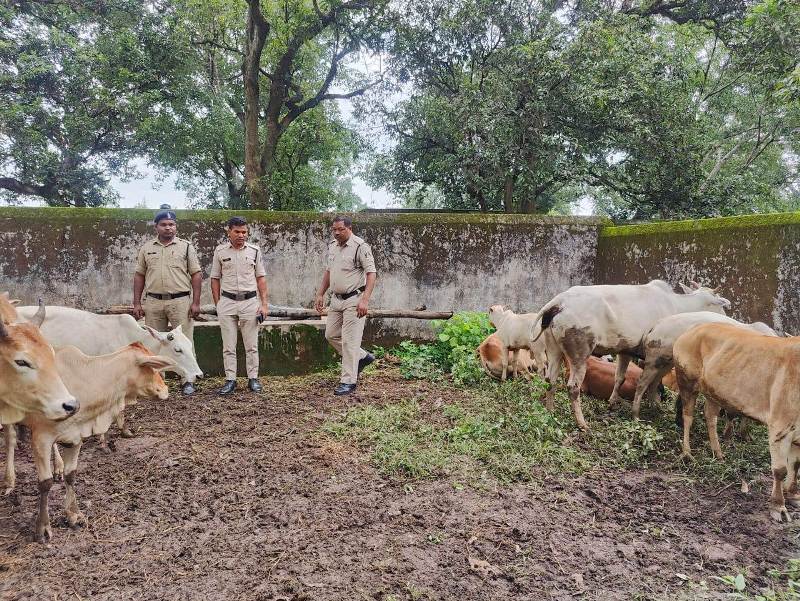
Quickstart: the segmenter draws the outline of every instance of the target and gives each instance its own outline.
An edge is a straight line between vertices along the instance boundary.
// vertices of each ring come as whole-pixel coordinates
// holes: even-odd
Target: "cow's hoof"
[[[12,483],[5,488],[4,492],[4,496],[9,496],[13,494],[15,489],[15,487]]]
[[[63,481],[63,468],[60,469],[56,468],[53,473],[53,478],[54,482],[59,482]]]
[[[121,436],[124,438],[134,438],[135,436],[133,432],[129,429],[125,428],[121,430]]]
[[[81,511],[73,513],[67,515],[67,521],[70,528],[77,529],[83,526],[87,525],[88,521],[86,517]]]
[[[52,538],[52,530],[49,524],[43,527],[37,527],[34,541],[43,544],[49,542]]]
[[[787,509],[784,504],[784,506],[770,506],[769,512],[771,517],[775,522],[780,523],[788,523],[792,521]]]
[[[689,452],[683,452],[680,456],[680,460],[686,463],[695,463],[696,461],[693,455]]]

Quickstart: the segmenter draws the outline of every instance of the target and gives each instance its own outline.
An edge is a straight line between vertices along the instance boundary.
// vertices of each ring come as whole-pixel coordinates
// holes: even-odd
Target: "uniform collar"
[[[242,247],[237,249],[233,245],[230,241],[227,243],[227,247],[231,249],[239,251],[248,248],[249,244],[248,242],[245,242]]]
[[[153,242],[154,245],[165,247],[165,248],[172,245],[172,244],[176,244],[178,240],[177,236],[172,239],[172,241],[168,244],[162,244],[158,238],[156,238]]]

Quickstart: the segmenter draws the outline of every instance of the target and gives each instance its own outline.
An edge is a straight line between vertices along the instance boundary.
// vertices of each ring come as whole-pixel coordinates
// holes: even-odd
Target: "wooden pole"
[[[391,318],[431,320],[436,319],[448,319],[453,316],[453,311],[437,311],[394,309],[369,309],[367,317],[375,319],[386,319]],[[321,316],[313,309],[269,305],[269,317],[288,319],[315,319]],[[95,310],[96,313],[107,314],[132,314],[134,308],[129,305],[113,305],[107,308]],[[216,306],[208,304],[200,307],[201,314],[210,315],[216,315]]]

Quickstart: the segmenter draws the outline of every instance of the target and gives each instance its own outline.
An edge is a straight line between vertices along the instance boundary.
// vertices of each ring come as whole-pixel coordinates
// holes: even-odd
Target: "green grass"
[[[767,572],[771,582],[767,587],[757,588],[749,582],[746,568],[736,573],[717,576],[712,576],[710,581],[713,586],[713,590],[709,585],[709,581],[693,582],[687,578],[687,589],[672,598],[676,601],[702,600],[712,598],[716,599],[720,597],[714,591],[720,590],[725,598],[734,601],[800,601],[800,559],[790,559],[783,570],[772,569]]]
[[[692,444],[695,462],[680,461],[680,437],[674,425],[672,400],[644,408],[642,421],[635,422],[630,419],[629,407],[610,410],[606,402],[584,396],[582,409],[592,429],[584,434],[576,430],[566,394],[560,390],[556,395],[556,411],[551,415],[538,400],[546,391],[546,384],[536,377],[532,382],[517,381],[501,383],[485,380],[475,387],[453,386],[440,372],[430,379],[440,389],[426,397],[410,398],[382,406],[360,406],[324,423],[323,430],[327,436],[363,447],[381,473],[402,480],[458,475],[475,478],[485,473],[502,482],[531,481],[554,475],[577,475],[593,469],[648,467],[655,466],[694,481],[737,484],[740,478],[751,480],[768,470],[769,458],[765,429],[760,426],[752,428],[750,441],[736,439],[722,445],[727,457],[721,462],[713,460],[700,407],[693,427]],[[434,402],[443,397],[447,402]]]

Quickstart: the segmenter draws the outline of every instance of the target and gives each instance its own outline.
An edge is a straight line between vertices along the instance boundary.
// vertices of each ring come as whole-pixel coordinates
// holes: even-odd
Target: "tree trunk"
[[[260,0],[248,0],[247,25],[242,71],[245,93],[244,120],[245,132],[245,184],[250,196],[251,209],[267,209],[269,202],[269,191],[264,178],[264,172],[262,168],[259,129],[260,101],[259,78],[260,61],[267,36],[269,32],[269,27],[260,10]]]
[[[507,173],[505,177],[503,200],[504,209],[506,213],[512,213],[514,209],[513,202],[513,198],[515,181],[515,177],[513,173]]]

